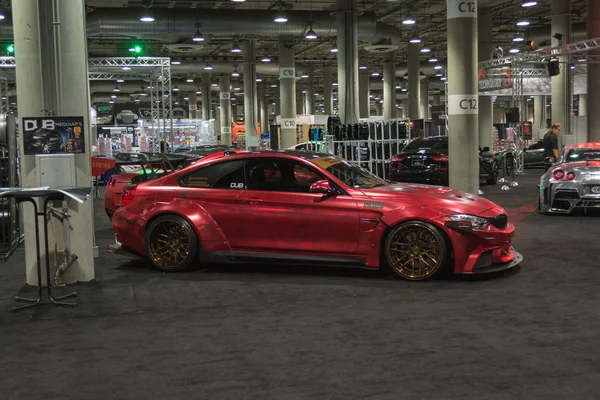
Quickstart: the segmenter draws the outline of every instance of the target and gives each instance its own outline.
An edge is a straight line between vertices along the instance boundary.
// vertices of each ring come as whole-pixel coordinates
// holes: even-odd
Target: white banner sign
[[[477,18],[477,0],[466,1],[464,0],[447,0],[447,19],[464,18]]]
[[[220,99],[223,100],[229,100],[231,99],[231,95],[230,92],[220,92]]]
[[[478,95],[476,94],[471,95],[465,94],[460,95],[448,95],[448,115],[469,115],[478,114]]]
[[[280,79],[285,78],[295,78],[295,68],[293,67],[281,67],[279,70],[279,75]]]
[[[295,129],[296,127],[296,119],[294,118],[282,118],[281,121],[281,128],[284,129]]]

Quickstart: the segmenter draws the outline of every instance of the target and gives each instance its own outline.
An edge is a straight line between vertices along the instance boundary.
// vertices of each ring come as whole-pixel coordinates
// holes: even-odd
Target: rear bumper
[[[447,171],[409,171],[405,171],[399,170],[397,171],[392,171],[390,174],[390,180],[400,182],[417,183],[435,185],[448,186],[448,175]]]
[[[596,194],[591,192],[591,188],[600,186],[600,182],[594,182],[590,181],[585,184],[578,182],[568,182],[552,183],[547,187],[539,188],[539,197],[540,211],[544,213],[568,214],[577,209],[600,208],[600,193]]]
[[[123,247],[141,256],[146,256],[145,239],[145,220],[137,214],[132,213],[127,210],[127,208],[120,208],[112,215],[112,224],[116,239]]]

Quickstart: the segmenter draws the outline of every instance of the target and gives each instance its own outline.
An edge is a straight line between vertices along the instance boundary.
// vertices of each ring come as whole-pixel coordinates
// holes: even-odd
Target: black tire
[[[496,160],[495,159],[492,163],[491,172],[486,182],[489,185],[495,185],[497,184],[499,171],[498,168],[498,164]]]
[[[450,246],[445,237],[438,228],[428,223],[420,221],[408,221],[395,226],[387,236],[385,241],[383,250],[386,262],[388,267],[401,278],[413,281],[418,281],[430,279],[436,276],[444,271],[448,265],[450,250]],[[423,254],[428,253],[429,259],[435,261],[433,266],[424,260]],[[400,248],[392,252],[392,244],[394,243]],[[422,245],[420,249],[418,246],[425,241],[429,241],[429,246]],[[424,252],[425,246],[431,250]],[[412,266],[412,273],[408,270]],[[404,259],[407,262],[401,264]],[[407,243],[397,241],[406,241]]]
[[[198,239],[194,230],[187,220],[176,215],[168,214],[159,217],[152,221],[146,230],[145,239],[147,255],[155,268],[165,272],[176,272],[185,270],[192,266],[197,260],[199,248]]]

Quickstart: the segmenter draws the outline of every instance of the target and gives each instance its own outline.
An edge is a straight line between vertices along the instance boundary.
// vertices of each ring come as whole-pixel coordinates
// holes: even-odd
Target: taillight
[[[432,157],[432,160],[438,162],[448,162],[449,160],[449,159],[448,155],[437,155]]]
[[[573,172],[568,172],[566,176],[567,180],[572,181],[576,178],[576,174]]]
[[[565,172],[562,170],[558,169],[553,172],[553,178],[556,180],[562,180],[565,176]]]
[[[392,155],[391,162],[401,162],[403,161],[405,157],[397,155],[393,156]]]
[[[130,192],[124,192],[121,199],[121,207],[125,207],[130,204],[133,200],[134,199],[134,195]]]

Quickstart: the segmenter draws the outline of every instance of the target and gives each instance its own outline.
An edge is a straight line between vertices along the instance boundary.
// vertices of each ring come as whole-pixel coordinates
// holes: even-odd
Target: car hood
[[[363,189],[363,193],[374,200],[386,202],[397,202],[399,206],[423,205],[429,208],[435,209],[444,214],[453,213],[463,213],[467,214],[478,215],[498,206],[494,203],[484,198],[464,192],[450,189],[446,187],[428,185],[401,183],[393,183],[388,185],[369,189]]]

